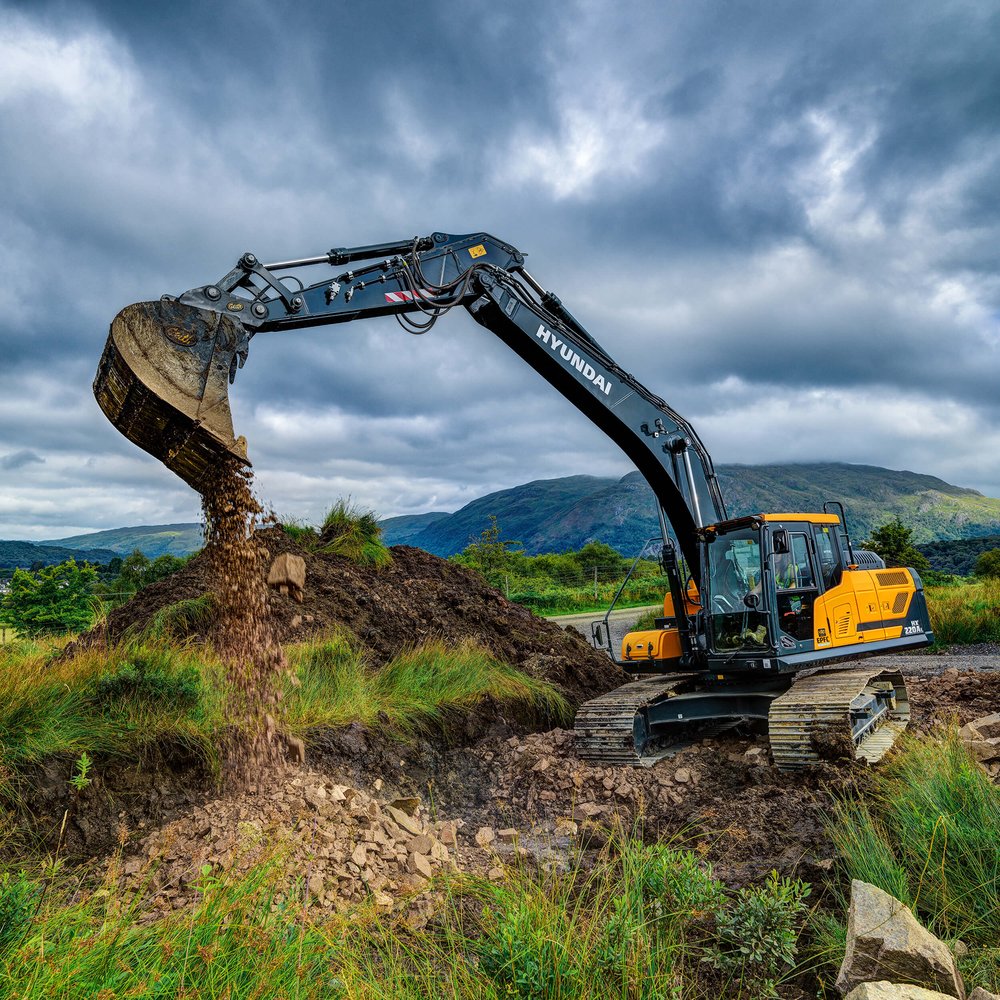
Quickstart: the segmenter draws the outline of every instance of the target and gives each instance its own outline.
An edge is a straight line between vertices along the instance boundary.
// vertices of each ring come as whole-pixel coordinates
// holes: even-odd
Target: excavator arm
[[[257,334],[393,315],[412,333],[424,333],[446,312],[459,305],[513,350],[618,445],[648,481],[658,501],[665,538],[667,520],[697,583],[700,575],[697,529],[725,518],[725,509],[710,456],[689,424],[665,402],[619,366],[552,293],[545,291],[524,269],[524,256],[511,246],[485,233],[454,236],[439,233],[402,242],[331,250],[324,255],[263,264],[249,252],[217,283],[194,288],[179,297],[129,306],[114,320],[93,388],[102,409],[119,430],[200,490],[223,456],[246,462],[245,441],[234,436],[227,387],[248,356],[250,341]],[[318,266],[333,267],[335,274],[309,286],[290,273]]]

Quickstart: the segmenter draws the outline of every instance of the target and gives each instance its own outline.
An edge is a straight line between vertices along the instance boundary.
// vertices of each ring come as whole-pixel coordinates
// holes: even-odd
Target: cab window
[[[815,588],[816,584],[809,553],[809,548],[806,534],[802,532],[790,532],[789,552],[775,554],[774,561],[775,583],[777,590],[810,589]]]
[[[834,586],[837,569],[837,560],[834,548],[833,539],[829,528],[823,527],[817,529],[815,533],[816,548],[819,560],[820,570],[825,590]]]

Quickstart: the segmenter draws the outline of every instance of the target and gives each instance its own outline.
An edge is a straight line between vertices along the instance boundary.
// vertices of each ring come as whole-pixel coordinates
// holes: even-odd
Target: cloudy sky
[[[91,384],[110,321],[121,306],[219,279],[245,249],[274,260],[434,232],[492,232],[526,252],[533,275],[557,294],[619,362],[689,418],[718,462],[842,460],[929,473],[1000,497],[1000,6],[990,0],[907,2],[631,2],[274,2],[0,2],[0,537],[37,539],[114,526],[198,519],[197,495],[113,430],[93,402]],[[459,310],[424,337],[410,337],[391,320],[258,337],[232,395],[236,428],[248,438],[261,493],[282,515],[314,520],[342,494],[386,514],[455,509],[482,493],[539,478],[629,471],[621,453],[499,342]]]

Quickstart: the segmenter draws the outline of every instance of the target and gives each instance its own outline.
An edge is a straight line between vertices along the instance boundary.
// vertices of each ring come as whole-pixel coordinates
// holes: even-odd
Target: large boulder
[[[846,995],[863,983],[882,982],[912,984],[965,1000],[964,987],[953,956],[945,944],[920,925],[907,906],[876,886],[857,880],[852,880],[846,952],[836,983],[838,989]]]
[[[910,984],[898,984],[885,981],[861,983],[849,993],[844,1000],[956,1000],[953,996]]]

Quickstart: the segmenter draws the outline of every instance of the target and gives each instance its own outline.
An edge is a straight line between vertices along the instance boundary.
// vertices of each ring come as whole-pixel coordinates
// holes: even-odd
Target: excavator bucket
[[[113,319],[93,387],[98,403],[112,424],[126,437],[158,459],[200,493],[226,460],[249,465],[244,437],[235,438],[228,396],[228,385],[237,366],[246,356],[248,338],[243,327],[235,318],[167,300],[130,304]]]

